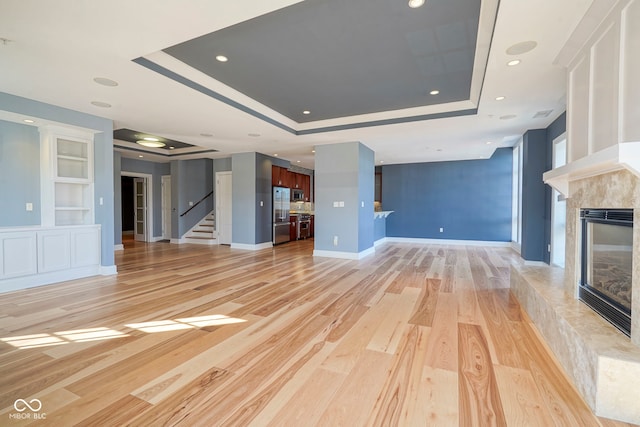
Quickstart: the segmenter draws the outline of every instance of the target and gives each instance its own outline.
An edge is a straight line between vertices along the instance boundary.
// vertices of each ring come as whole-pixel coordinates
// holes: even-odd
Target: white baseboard
[[[273,248],[273,246],[272,242],[267,242],[251,245],[253,244],[247,244],[233,243],[232,241],[231,245],[231,249],[249,250],[254,251]]]
[[[114,251],[123,251],[124,249],[124,245],[122,244],[115,244],[114,247]]]
[[[549,265],[542,261],[532,261],[524,260],[524,265],[529,266],[536,266],[545,267],[549,267]]]
[[[178,239],[172,238],[171,240],[170,238],[170,243],[173,244],[182,244],[187,243],[183,240],[185,239]]]
[[[439,245],[454,245],[477,246],[500,247],[511,247],[511,242],[487,241],[465,240],[441,239],[413,238],[393,237],[386,237],[384,242],[403,243],[432,244]]]
[[[379,239],[374,242],[374,247],[381,245],[387,242],[388,242],[387,237],[382,237],[384,238]]]
[[[511,243],[511,247],[516,253],[521,254],[521,245],[513,241]]]
[[[367,256],[371,255],[375,253],[375,247],[372,247],[364,251],[358,253],[337,251],[315,250],[313,252],[313,256],[321,257],[334,258],[354,260],[359,260]]]
[[[57,271],[0,280],[0,292],[6,292],[19,290],[56,283],[64,281],[79,279],[91,276],[95,276],[100,274],[101,266],[95,265],[82,267]]]
[[[162,236],[154,236],[150,238],[149,237],[148,242],[152,243],[160,241],[165,240]]]
[[[99,269],[100,275],[108,276],[106,275],[116,275],[117,273],[117,266],[115,265],[111,265],[113,266],[100,266],[100,271]]]

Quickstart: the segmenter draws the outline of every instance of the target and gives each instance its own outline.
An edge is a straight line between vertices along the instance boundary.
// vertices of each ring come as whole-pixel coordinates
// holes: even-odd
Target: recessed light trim
[[[494,143],[492,141],[488,141],[487,140],[486,145],[490,145]]]
[[[105,86],[111,87],[115,87],[119,85],[119,83],[113,80],[107,78],[101,77],[96,77],[92,80],[96,83]]]
[[[158,142],[159,140],[158,138],[152,137],[143,137],[142,139],[146,141]]]
[[[441,92],[438,90],[433,90],[428,93],[431,95],[437,95]]]
[[[497,101],[501,101],[505,99],[505,96],[499,96],[494,99]]]
[[[145,156],[141,155],[138,155],[139,158],[143,158]]]
[[[228,62],[228,57],[227,57],[224,55],[218,55],[214,58],[218,61],[221,62]]]
[[[418,8],[424,5],[425,1],[426,0],[409,0],[408,2],[408,6],[411,8]]]
[[[312,113],[308,110],[304,110],[302,113],[305,115],[309,115]]]
[[[516,59],[509,61],[507,64],[507,66],[515,66],[520,64],[521,62],[521,60],[517,59]]]
[[[136,143],[145,147],[152,148],[160,148],[165,146],[166,144],[162,142],[158,141],[152,141],[143,139],[141,140],[136,141]]]
[[[169,146],[170,151],[171,150],[174,150],[176,148],[173,146]]]
[[[92,101],[91,104],[97,107],[104,108],[110,108],[111,106],[111,104],[105,102],[99,101]]]
[[[537,47],[537,42],[530,40],[531,41],[526,41],[514,44],[505,50],[508,55],[520,55],[531,51]]]
[[[24,119],[23,122],[28,123],[35,123],[35,121],[31,119]]]
[[[278,154],[276,153],[273,154],[274,157],[278,157]]]

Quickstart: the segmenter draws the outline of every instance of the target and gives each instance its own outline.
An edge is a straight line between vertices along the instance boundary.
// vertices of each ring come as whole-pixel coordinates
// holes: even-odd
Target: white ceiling
[[[313,168],[313,145],[358,140],[376,152],[376,162],[385,164],[470,159],[489,157],[496,147],[512,145],[526,130],[546,127],[565,110],[565,71],[553,61],[594,0],[501,0],[496,23],[477,115],[440,119],[297,136],[177,83],[131,61],[142,56],[159,62],[172,60],[159,50],[295,3],[291,0],[258,0],[246,2],[232,2],[225,0],[115,0],[100,3],[93,0],[3,0],[0,9],[0,37],[10,41],[0,44],[0,91],[112,119],[116,128],[128,128],[220,151],[211,158],[229,157],[232,153],[255,151],[284,158],[302,166]],[[537,41],[537,49],[519,56],[506,55],[508,46],[527,40]],[[93,77],[105,77],[119,82],[118,87],[106,87],[94,83]],[[550,117],[534,119],[536,112],[553,109]],[[510,68],[505,64],[516,57],[523,63]],[[111,108],[95,107],[91,101],[111,103]],[[234,94],[231,88],[220,88],[222,92]],[[516,115],[511,120],[499,119],[506,115]],[[496,96],[506,96],[504,101],[495,101]],[[264,106],[254,105],[260,111],[266,111]],[[214,135],[205,138],[201,133]]]

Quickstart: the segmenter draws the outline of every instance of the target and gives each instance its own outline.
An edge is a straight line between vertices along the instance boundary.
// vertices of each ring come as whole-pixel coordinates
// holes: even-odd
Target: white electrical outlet
[[[338,245],[338,236],[334,236],[333,241],[333,245],[336,246]]]
[[[260,206],[263,207],[264,206],[264,202],[262,201],[260,201]]]
[[[334,201],[333,203],[333,207],[335,208],[339,207],[339,203],[338,201]]]
[[[340,201],[339,203],[339,207],[344,207],[344,201]]]
[[[29,202],[27,203],[26,204],[26,211],[33,211],[33,204]]]
[[[99,200],[99,205],[103,205],[104,203],[103,197],[100,197]]]
[[[365,206],[365,202],[363,201],[361,201],[361,207],[364,208]]]
[[[191,201],[189,201],[188,204],[190,207],[193,206],[194,203]]]
[[[439,230],[440,233],[443,233],[444,229],[443,227],[440,227]]]

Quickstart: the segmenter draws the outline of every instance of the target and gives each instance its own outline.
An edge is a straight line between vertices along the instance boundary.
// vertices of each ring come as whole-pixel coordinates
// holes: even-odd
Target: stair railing
[[[204,201],[209,197],[213,195],[213,189],[211,192],[206,195],[193,205],[189,207],[186,211],[179,215],[182,217],[184,216],[197,206]]]

